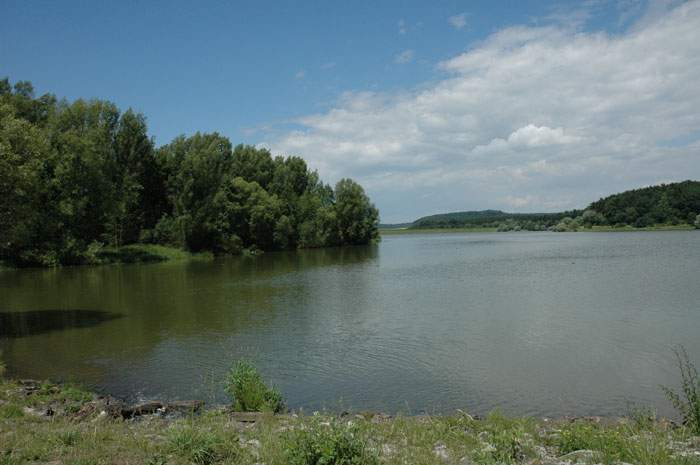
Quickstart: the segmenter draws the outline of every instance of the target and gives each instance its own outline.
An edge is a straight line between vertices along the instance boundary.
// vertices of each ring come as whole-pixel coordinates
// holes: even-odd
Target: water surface
[[[223,403],[221,380],[233,359],[249,357],[283,392],[292,408],[370,409],[392,412],[448,412],[458,408],[481,414],[497,407],[508,413],[543,415],[622,414],[633,404],[653,406],[662,414],[672,414],[658,386],[678,384],[671,346],[683,343],[692,357],[700,362],[700,232],[627,233],[466,233],[390,236],[375,246],[266,254],[262,256],[159,264],[0,271],[0,348],[13,376],[74,380],[119,396],[131,398],[202,398]]]

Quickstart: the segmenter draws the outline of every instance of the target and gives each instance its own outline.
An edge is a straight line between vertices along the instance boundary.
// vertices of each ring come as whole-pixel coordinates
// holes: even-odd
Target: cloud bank
[[[700,2],[688,2],[673,9],[648,15],[621,35],[583,31],[567,26],[513,27],[498,31],[461,54],[438,64],[441,79],[403,93],[390,94],[367,92],[345,93],[330,110],[298,119],[301,127],[268,143],[274,152],[302,155],[326,180],[353,177],[366,186],[380,209],[383,221],[403,221],[425,214],[453,210],[499,208],[516,211],[546,211],[583,206],[601,196],[629,188],[665,181],[700,177]]]

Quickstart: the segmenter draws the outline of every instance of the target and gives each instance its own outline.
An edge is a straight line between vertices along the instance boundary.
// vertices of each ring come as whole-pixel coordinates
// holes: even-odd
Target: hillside
[[[685,223],[694,224],[700,211],[700,182],[687,180],[683,182],[659,185],[631,190],[609,196],[592,203],[587,209],[599,213],[603,218],[603,224],[611,225],[631,225],[637,227],[644,227],[656,224],[680,224]]]
[[[546,230],[569,231],[587,227],[626,227],[643,228],[661,225],[699,225],[698,215],[700,211],[700,182],[687,180],[679,183],[664,184],[627,191],[609,196],[592,203],[586,209],[552,213],[509,213],[498,210],[468,211],[438,214],[422,217],[410,224],[409,229],[471,228],[496,228],[500,231],[525,230]]]

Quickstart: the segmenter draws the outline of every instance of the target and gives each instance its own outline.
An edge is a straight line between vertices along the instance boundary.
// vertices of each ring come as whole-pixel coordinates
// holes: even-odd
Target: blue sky
[[[592,1],[584,2],[376,2],[55,2],[5,1],[0,18],[0,76],[33,81],[38,93],[52,92],[63,98],[100,97],[145,113],[158,145],[194,131],[220,131],[233,141],[266,145],[276,152],[301,155],[330,182],[349,175],[363,183],[379,207],[384,221],[401,221],[438,211],[495,208],[518,211],[546,211],[582,206],[602,195],[642,184],[700,175],[696,159],[698,120],[689,111],[668,110],[662,101],[694,102],[698,95],[690,85],[695,71],[693,38],[674,37],[674,31],[698,29],[696,2]],[[678,63],[646,63],[659,78],[657,83],[642,83],[645,69],[634,62],[644,59],[645,35],[655,48],[645,54],[687,54],[690,64],[679,70]],[[648,139],[647,119],[634,125],[596,127],[592,121],[615,121],[638,117],[639,112],[672,118]],[[646,106],[630,100],[591,104],[592,98],[607,102],[625,86],[645,92]],[[596,73],[579,82],[576,77],[591,71],[586,64],[600,69],[600,76],[626,76],[624,81],[598,82]],[[673,160],[653,158],[653,152],[671,153]],[[555,100],[563,95],[573,102],[566,108]],[[639,165],[631,174],[619,169],[631,164]],[[578,51],[592,58],[572,59]],[[616,143],[602,147],[602,138]]]

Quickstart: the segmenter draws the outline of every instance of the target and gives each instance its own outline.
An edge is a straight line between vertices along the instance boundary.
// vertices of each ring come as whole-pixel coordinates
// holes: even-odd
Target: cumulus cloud
[[[414,51],[409,49],[402,52],[401,52],[394,57],[394,62],[398,64],[404,64],[408,63],[412,61],[414,57]]]
[[[462,14],[455,15],[448,18],[448,22],[453,28],[457,29],[461,29],[465,27],[466,25],[466,13],[460,13]]]
[[[581,207],[603,195],[664,180],[700,178],[700,143],[694,136],[700,127],[700,2],[689,2],[660,13],[656,8],[622,34],[612,35],[601,32],[586,32],[566,26],[512,27],[495,32],[484,41],[438,65],[443,77],[412,90],[396,93],[346,92],[330,110],[298,119],[301,127],[271,141],[273,151],[302,155],[330,181],[349,175],[365,184],[380,208],[384,221],[407,220],[425,213],[454,209],[499,208],[529,211]],[[683,141],[680,145],[663,143],[670,140]],[[405,58],[396,62],[411,61],[412,53]]]

